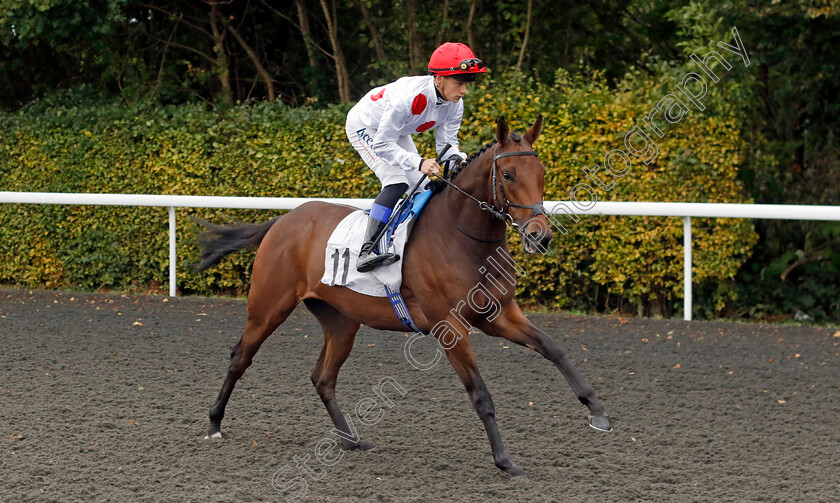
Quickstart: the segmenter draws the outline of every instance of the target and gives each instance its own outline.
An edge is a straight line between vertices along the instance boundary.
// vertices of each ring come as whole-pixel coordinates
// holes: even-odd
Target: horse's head
[[[527,253],[545,252],[553,236],[543,205],[545,168],[532,148],[540,134],[543,123],[541,114],[523,136],[510,132],[503,116],[497,123],[496,137],[497,141],[491,175],[491,194],[494,206],[507,213],[513,227],[521,234],[524,248]]]

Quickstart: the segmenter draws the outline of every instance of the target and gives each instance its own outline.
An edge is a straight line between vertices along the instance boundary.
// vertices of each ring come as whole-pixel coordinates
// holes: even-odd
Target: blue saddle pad
[[[429,189],[414,195],[411,199],[410,209],[407,211],[403,211],[399,218],[400,222],[401,223],[411,218],[416,218],[420,213],[428,200],[432,194],[432,190]]]
[[[430,189],[412,195],[408,200],[403,200],[395,209],[398,213],[389,227],[387,231],[380,240],[377,247],[378,251],[386,249],[390,246],[393,234],[398,226],[403,223],[417,218],[434,191]]]

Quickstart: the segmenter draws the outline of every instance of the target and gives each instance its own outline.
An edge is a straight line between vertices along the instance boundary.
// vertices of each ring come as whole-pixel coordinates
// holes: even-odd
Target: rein
[[[496,183],[497,160],[504,157],[519,156],[539,156],[535,151],[521,151],[497,153],[499,145],[495,145],[491,179],[494,201],[492,205],[473,196],[443,177],[439,177],[440,180],[478,204],[480,209],[489,213],[493,218],[503,221],[505,225],[515,231],[519,231],[519,226],[506,209],[513,207],[533,210],[529,219],[540,214],[546,214],[542,202],[531,205],[526,205],[510,202],[505,194],[503,185]],[[472,235],[459,227],[452,219],[445,198],[444,203],[446,213],[452,225],[459,231],[474,240],[486,243],[497,242],[505,238],[505,232],[497,239],[483,239]],[[498,193],[500,189],[504,203],[499,210],[495,207],[499,200]]]

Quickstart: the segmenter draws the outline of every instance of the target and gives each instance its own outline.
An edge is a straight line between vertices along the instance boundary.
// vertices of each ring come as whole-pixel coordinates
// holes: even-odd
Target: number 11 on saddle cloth
[[[351,213],[338,224],[328,239],[325,256],[325,267],[321,282],[330,286],[344,286],[356,292],[371,296],[388,297],[386,287],[393,292],[399,291],[402,277],[402,260],[398,260],[392,264],[380,267],[366,273],[359,273],[354,266],[365,236],[366,220],[365,212],[359,210]],[[404,256],[404,248],[411,228],[431,195],[431,189],[413,195],[410,207],[402,205],[396,210],[402,212],[377,244],[380,250],[388,249],[400,256]]]

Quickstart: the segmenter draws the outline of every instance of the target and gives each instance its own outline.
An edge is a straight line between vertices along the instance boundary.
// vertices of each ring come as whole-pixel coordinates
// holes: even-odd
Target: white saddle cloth
[[[401,223],[394,234],[392,245],[388,251],[398,255],[402,258],[387,266],[381,266],[366,273],[360,273],[355,269],[361,246],[364,241],[368,217],[363,211],[359,210],[351,213],[339,223],[328,239],[325,257],[325,270],[321,282],[330,286],[344,286],[358,293],[379,297],[387,297],[386,285],[393,291],[398,291],[401,283],[401,274],[405,245],[411,220]]]

